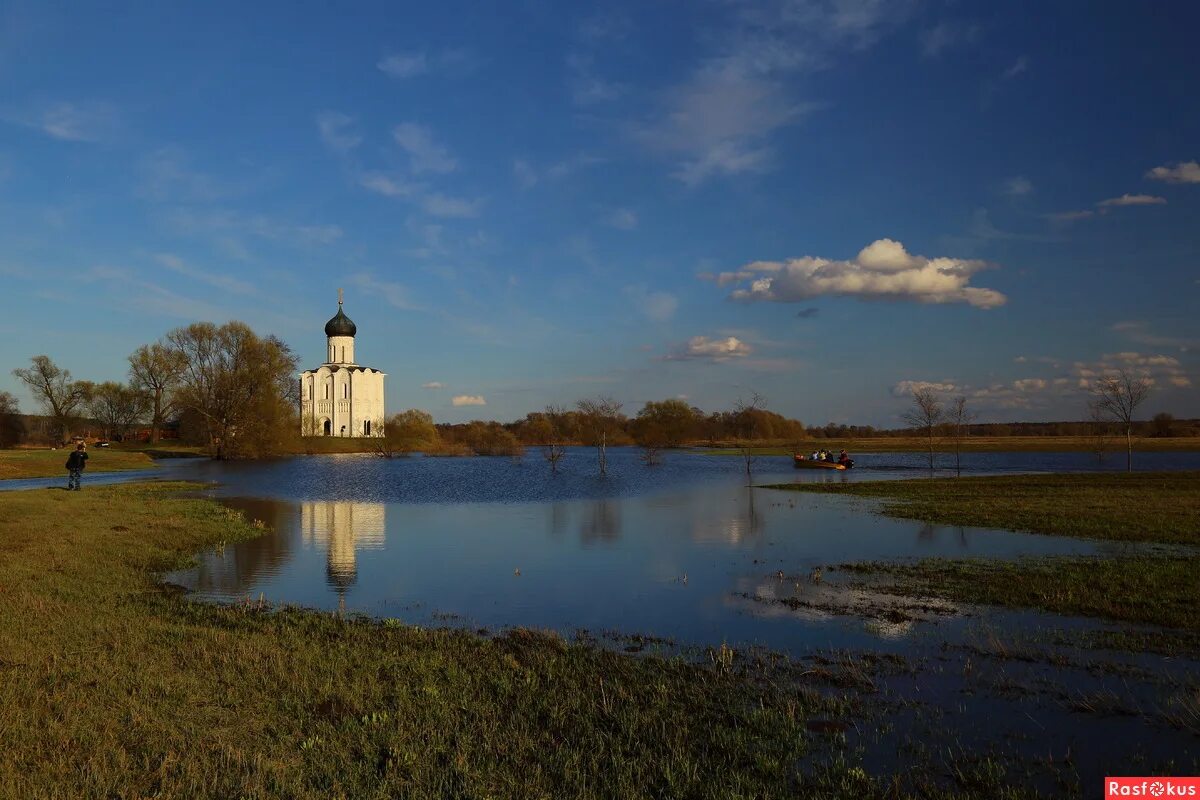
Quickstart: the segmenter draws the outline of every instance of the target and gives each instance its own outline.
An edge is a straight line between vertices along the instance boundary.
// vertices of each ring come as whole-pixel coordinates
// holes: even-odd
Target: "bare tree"
[[[975,419],[977,415],[968,409],[966,396],[957,396],[951,402],[949,408],[945,415],[946,420],[950,428],[954,445],[956,475],[961,478],[961,452],[963,441],[969,431],[969,427]]]
[[[1147,397],[1152,388],[1152,383],[1148,376],[1136,374],[1125,368],[1121,368],[1114,374],[1103,377],[1095,381],[1091,389],[1095,404],[1103,415],[1124,427],[1127,449],[1127,471],[1132,471],[1132,429],[1136,410]]]
[[[106,437],[122,440],[129,429],[149,411],[151,403],[148,393],[136,387],[116,382],[110,381],[98,384],[92,387],[87,405],[90,414],[104,426]]]
[[[556,473],[559,463],[565,454],[565,447],[562,443],[563,435],[561,421],[566,417],[567,411],[562,406],[549,405],[535,423],[534,432],[537,441],[541,444],[543,458],[550,464],[552,472]]]
[[[14,369],[12,374],[28,386],[33,396],[50,418],[60,443],[68,439],[70,426],[75,418],[76,413],[87,400],[90,383],[73,381],[69,371],[58,367],[47,355],[39,355],[31,358],[31,367]]]
[[[739,445],[739,450],[744,462],[748,485],[752,483],[753,470],[755,459],[753,444],[757,431],[758,413],[765,408],[766,398],[756,391],[752,391],[749,400],[739,399],[735,402],[733,412],[738,421],[739,428],[742,435]]]
[[[596,446],[599,472],[602,477],[607,474],[607,444],[613,437],[615,432],[619,430],[624,418],[621,412],[622,404],[609,396],[582,400],[576,402],[581,418],[582,428],[581,432],[585,444]]]
[[[937,395],[931,388],[925,387],[914,390],[913,395],[913,407],[901,416],[909,427],[922,433],[927,438],[929,467],[931,475],[934,469],[935,439],[937,429],[945,417],[943,406]]]
[[[1111,421],[1098,403],[1093,400],[1087,403],[1089,415],[1089,425],[1096,454],[1099,463],[1103,462],[1107,441],[1110,433]]]
[[[181,351],[159,342],[141,346],[128,357],[130,382],[150,395],[151,427],[150,444],[158,443],[162,425],[175,409],[175,393],[186,365],[186,359]]]

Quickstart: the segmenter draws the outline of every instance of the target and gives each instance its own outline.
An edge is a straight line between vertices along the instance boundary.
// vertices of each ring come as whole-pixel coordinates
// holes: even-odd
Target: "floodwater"
[[[607,477],[598,476],[593,450],[571,449],[556,473],[532,449],[524,459],[324,456],[245,464],[194,463],[188,476],[220,482],[213,491],[223,502],[266,524],[269,534],[203,555],[197,568],[168,577],[206,599],[231,602],[245,597],[398,618],[413,623],[495,628],[526,626],[559,630],[628,631],[688,644],[762,645],[782,651],[821,646],[861,646],[920,632],[920,624],[900,630],[881,625],[878,616],[836,614],[839,602],[870,606],[870,598],[842,597],[811,578],[814,568],[853,561],[926,557],[1013,557],[1023,555],[1090,554],[1123,547],[1062,538],[889,519],[870,513],[869,502],[748,487],[742,459],[669,452],[660,465],[646,467],[633,449],[611,449]],[[753,483],[854,480],[921,475],[921,454],[862,455],[855,471],[793,471],[787,458],[761,457],[754,463]],[[967,455],[966,473],[1082,470],[1097,463],[1090,454],[985,454]],[[1138,460],[1149,469],[1200,466],[1200,454],[1147,454]],[[938,614],[941,632],[956,622]],[[787,606],[770,600],[801,599]]]
[[[669,451],[659,465],[645,466],[634,449],[610,449],[608,476],[598,476],[594,450],[571,448],[555,473],[534,448],[523,459],[325,456],[247,463],[168,461],[158,477],[209,481],[207,493],[266,526],[264,535],[201,554],[196,567],[166,576],[202,601],[282,603],[397,619],[413,624],[497,631],[516,626],[550,629],[631,650],[691,651],[727,644],[742,653],[760,647],[818,663],[874,664],[861,707],[876,718],[854,721],[849,739],[870,772],[903,774],[920,761],[952,781],[959,768],[984,754],[1000,759],[1012,780],[1057,796],[1094,796],[1104,774],[1197,774],[1200,736],[1200,663],[1189,658],[1099,649],[1072,637],[1124,630],[1096,620],[956,606],[948,602],[897,597],[849,585],[830,566],[853,561],[953,557],[1013,558],[1024,555],[1120,554],[1138,546],[889,519],[873,513],[872,501],[750,487],[742,459]],[[796,471],[785,457],[760,457],[753,462],[753,484],[918,477],[927,474],[921,453],[856,454],[858,467],[848,472]],[[1111,455],[1102,465],[1087,453],[971,453],[963,456],[964,475],[1122,469],[1123,459]],[[1198,453],[1139,453],[1138,469],[1200,469]],[[903,666],[882,669],[867,656],[883,653]],[[140,473],[95,477],[95,483],[144,478]],[[22,480],[23,488],[62,482]]]

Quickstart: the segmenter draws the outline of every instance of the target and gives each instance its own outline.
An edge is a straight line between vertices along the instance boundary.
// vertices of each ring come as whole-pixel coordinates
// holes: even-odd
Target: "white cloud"
[[[678,306],[678,299],[673,295],[667,292],[649,291],[644,285],[635,285],[624,288],[625,294],[642,315],[655,322],[663,322],[674,316]]]
[[[445,388],[445,384],[441,382],[437,381],[433,381],[422,384],[421,388],[429,390],[439,390]]]
[[[567,56],[568,85],[573,102],[580,106],[589,106],[611,101],[620,97],[625,91],[625,87],[621,84],[603,79],[595,74],[593,67],[593,58],[589,55],[573,53]]]
[[[1200,183],[1200,163],[1195,161],[1180,162],[1173,165],[1159,166],[1149,170],[1146,174],[1147,178],[1173,183]]]
[[[632,210],[625,208],[620,208],[612,212],[605,221],[611,227],[621,230],[632,230],[638,227],[639,222],[638,215]]]
[[[1012,196],[1023,196],[1033,192],[1033,186],[1030,180],[1023,176],[1015,176],[1005,181],[1003,189],[1005,194]]]
[[[525,159],[515,159],[513,162],[513,176],[521,187],[527,189],[532,187],[538,183],[539,178],[534,168]]]
[[[362,139],[353,129],[355,118],[340,112],[328,110],[319,113],[316,117],[316,123],[320,137],[325,144],[335,151],[344,153],[356,147],[361,143]]]
[[[796,302],[826,295],[936,303],[964,303],[986,309],[1003,305],[1008,299],[998,291],[969,285],[972,275],[991,266],[984,261],[943,257],[929,258],[908,253],[900,242],[882,238],[867,246],[852,260],[837,260],[808,256],[780,262],[761,261],[749,263],[737,271],[721,273],[717,278],[719,285],[747,284],[731,293],[731,299],[748,301]]]
[[[155,260],[165,268],[178,274],[209,285],[221,290],[237,294],[252,294],[256,291],[251,284],[226,275],[207,271],[190,266],[182,259],[175,255],[167,253],[163,253],[155,255]]]
[[[446,148],[435,141],[431,131],[427,127],[411,122],[398,124],[392,131],[394,140],[409,156],[411,167],[414,173],[430,172],[435,173],[446,173],[455,171],[458,166],[457,160],[451,156]]]
[[[1099,361],[1091,362],[1076,361],[1072,370],[1080,388],[1088,388],[1096,379],[1115,374],[1122,369],[1146,377],[1154,384],[1161,380],[1165,381],[1176,387],[1186,388],[1191,386],[1191,382],[1178,358],[1162,354],[1144,354],[1135,350],[1104,354]]]
[[[377,62],[377,68],[392,78],[405,79],[424,74],[429,71],[429,64],[425,52],[415,52],[413,53],[400,53],[388,55]]]
[[[480,395],[456,395],[451,400],[452,405],[456,407],[471,406],[485,406],[486,402],[484,396]]]
[[[224,184],[211,176],[190,167],[188,154],[178,146],[167,146],[159,148],[140,159],[137,167],[140,180],[138,193],[156,200],[177,200],[182,199],[208,201],[236,191],[236,187]]]
[[[948,393],[957,391],[959,387],[954,383],[948,380],[938,381],[902,380],[895,384],[890,391],[892,395],[898,397],[912,396],[916,391],[925,390],[931,390],[937,393]]]
[[[703,360],[717,362],[748,356],[753,352],[753,347],[734,336],[712,339],[705,336],[696,336],[689,339],[687,343],[675,349],[665,357],[665,360]]]
[[[1143,194],[1139,194],[1135,195],[1126,193],[1119,197],[1104,200],[1097,203],[1097,207],[1104,209],[1112,207],[1129,206],[1154,205],[1159,205],[1167,203],[1166,199],[1161,197]]]
[[[483,200],[450,197],[439,193],[433,193],[422,198],[421,204],[425,211],[432,216],[454,218],[467,218],[477,216]]]
[[[1200,340],[1174,336],[1165,336],[1153,333],[1148,322],[1143,321],[1131,320],[1117,322],[1110,327],[1113,331],[1121,334],[1130,340],[1137,343],[1155,347],[1177,347],[1185,350],[1193,347],[1200,346]]]

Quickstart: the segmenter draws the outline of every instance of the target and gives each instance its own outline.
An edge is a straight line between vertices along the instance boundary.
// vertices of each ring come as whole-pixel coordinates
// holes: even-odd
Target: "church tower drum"
[[[317,368],[303,372],[300,377],[302,436],[378,437],[384,434],[384,372],[360,365],[355,360],[356,324],[345,314],[343,293],[339,288],[337,314],[326,323],[325,332],[327,339],[326,361]]]

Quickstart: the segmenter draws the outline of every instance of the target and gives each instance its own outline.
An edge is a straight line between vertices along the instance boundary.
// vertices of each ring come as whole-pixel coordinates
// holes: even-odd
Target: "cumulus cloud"
[[[437,381],[433,381],[422,384],[422,389],[433,390],[439,390],[445,388],[444,383]]]
[[[675,349],[664,358],[668,360],[702,360],[718,362],[733,359],[742,358],[751,354],[754,350],[749,344],[733,336],[723,338],[711,339],[705,336],[696,336],[689,339],[687,343]]]
[[[1161,197],[1143,194],[1130,194],[1126,193],[1119,197],[1107,199],[1099,202],[1095,205],[1102,209],[1114,207],[1127,206],[1156,205],[1166,204],[1166,199]]]
[[[1147,171],[1146,177],[1154,180],[1158,180],[1170,183],[1200,183],[1200,163],[1195,161],[1181,162],[1172,165],[1159,166]]]
[[[405,122],[395,126],[392,132],[394,141],[409,155],[411,167],[414,173],[430,172],[435,173],[448,173],[457,169],[458,163],[445,147],[436,141],[429,128],[412,122]]]
[[[353,129],[355,118],[340,112],[328,110],[319,113],[316,118],[316,122],[319,134],[323,142],[332,149],[338,152],[346,152],[358,146],[363,139]]]
[[[931,390],[938,393],[948,393],[957,391],[959,387],[954,383],[948,380],[938,381],[902,380],[895,384],[890,391],[892,395],[898,397],[912,396],[916,391]]]
[[[781,261],[761,261],[749,263],[737,271],[720,273],[717,278],[719,285],[738,284],[729,297],[741,301],[796,302],[826,295],[857,297],[861,299],[885,299],[937,304],[962,302],[979,308],[990,309],[1004,304],[1008,298],[996,290],[968,285],[973,275],[991,266],[985,261],[944,257],[932,258],[910,254],[901,243],[890,239],[880,239],[865,247],[853,260],[838,260],[809,256]]]
[[[1152,384],[1164,381],[1176,387],[1186,388],[1192,385],[1181,363],[1177,358],[1161,354],[1144,354],[1135,350],[1104,354],[1099,361],[1091,362],[1076,361],[1073,367],[1073,372],[1080,388],[1086,388],[1092,385],[1095,380],[1114,375],[1123,370],[1148,378]]]
[[[452,405],[456,407],[471,406],[486,406],[485,398],[481,395],[458,395],[453,397],[451,401]]]

